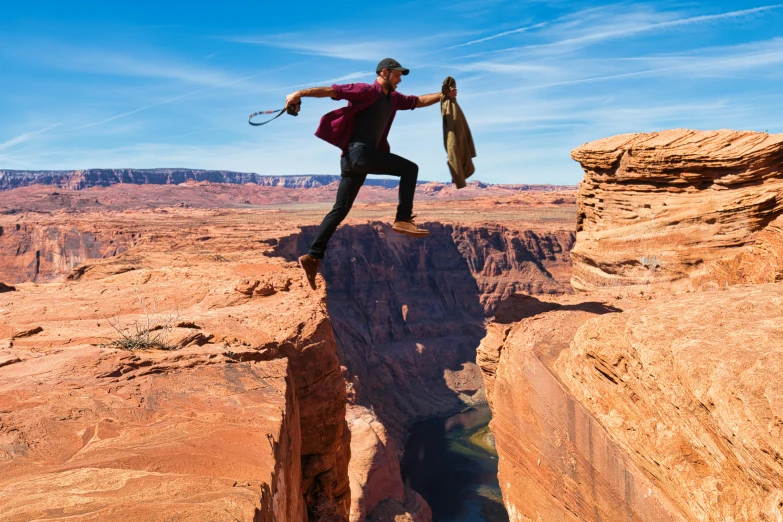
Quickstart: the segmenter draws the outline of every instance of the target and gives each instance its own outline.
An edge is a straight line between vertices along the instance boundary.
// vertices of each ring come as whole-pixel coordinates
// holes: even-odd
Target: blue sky
[[[287,93],[302,87],[374,80],[375,63],[390,55],[412,70],[398,89],[405,94],[436,93],[447,74],[457,78],[460,103],[469,120],[477,150],[475,179],[493,183],[577,183],[583,174],[568,152],[582,143],[614,134],[682,127],[701,129],[732,128],[783,133],[783,4],[744,1],[574,2],[562,0],[463,0],[416,2],[252,2],[121,2],[4,2],[0,26],[0,169],[57,169],[182,167],[247,171],[262,174],[338,174],[339,150],[312,136],[320,116],[340,105],[330,99],[305,99],[299,118],[284,117],[264,128],[251,128],[246,122],[248,113],[282,106]],[[439,112],[436,106],[399,113],[390,136],[392,150],[420,164],[420,179],[448,181]]]

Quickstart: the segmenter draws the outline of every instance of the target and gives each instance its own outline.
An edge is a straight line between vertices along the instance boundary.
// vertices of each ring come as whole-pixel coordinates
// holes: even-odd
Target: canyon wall
[[[74,268],[90,260],[111,257],[126,251],[143,240],[142,235],[131,223],[126,223],[124,227],[107,229],[95,222],[88,227],[76,227],[71,223],[48,223],[44,225],[27,220],[0,226],[0,267],[2,267],[2,280],[9,283],[15,283],[28,281],[44,282],[62,279],[71,273]]]
[[[262,241],[270,231],[247,222],[211,225],[211,237],[194,226],[193,212],[166,216],[165,226],[151,213],[119,216],[143,230],[158,230],[157,238],[109,259],[87,261],[66,281],[45,284],[21,283],[0,294],[0,486],[7,494],[0,497],[0,510],[8,520],[52,519],[89,520],[119,519],[168,520],[175,516],[209,520],[347,520],[350,498],[348,471],[350,436],[346,423],[346,393],[323,291],[313,293],[302,282],[298,268],[278,258],[264,257],[259,249],[248,249],[231,234],[253,233]],[[165,329],[167,349],[124,350],[118,341],[150,322],[157,332]]]
[[[555,294],[568,292],[569,262],[568,253],[574,240],[573,232],[562,230],[533,231],[524,226],[516,229],[514,225],[471,225],[424,223],[430,234],[426,240],[414,240],[393,232],[387,223],[344,226],[333,237],[322,269],[327,287],[328,307],[348,387],[353,454],[368,454],[361,462],[352,460],[351,471],[354,478],[353,503],[352,520],[362,521],[382,499],[391,498],[403,503],[406,496],[400,480],[398,459],[407,428],[418,419],[455,412],[466,405],[485,401],[481,374],[475,363],[476,348],[485,332],[485,319],[494,315],[500,301],[518,293]],[[302,227],[302,233],[280,240],[273,253],[292,260],[308,249],[315,227]],[[415,503],[415,494],[408,492],[409,501]]]
[[[780,167],[782,135],[727,131],[705,132],[679,130],[650,134],[627,135],[596,141],[576,149],[572,156],[583,164],[586,173],[578,195],[579,225],[572,255],[574,270],[572,282],[579,295],[554,298],[513,297],[503,300],[476,357],[483,372],[493,417],[490,425],[496,439],[503,498],[512,522],[540,520],[589,521],[783,521],[783,468],[780,463],[781,390],[775,377],[782,369],[783,314],[781,288],[783,174]]]
[[[481,375],[475,363],[475,350],[484,334],[485,322],[505,299],[518,293],[553,294],[568,292],[573,214],[561,210],[574,195],[553,195],[541,204],[529,195],[503,200],[479,200],[477,216],[511,215],[505,224],[427,223],[432,235],[421,242],[392,232],[388,224],[357,219],[343,226],[334,237],[323,270],[319,295],[328,288],[328,316],[307,318],[309,303],[300,292],[301,278],[284,277],[280,274],[300,275],[294,260],[308,248],[316,227],[299,225],[299,216],[275,211],[199,209],[182,206],[152,209],[106,208],[128,191],[113,188],[43,195],[37,212],[14,212],[1,216],[4,281],[17,287],[15,299],[36,287],[22,281],[68,280],[56,288],[76,294],[113,289],[152,277],[175,292],[192,293],[201,314],[225,309],[231,325],[176,329],[179,336],[205,343],[198,353],[215,349],[216,341],[229,363],[259,364],[284,357],[289,361],[288,376],[299,409],[300,453],[302,504],[312,517],[348,515],[354,520],[382,520],[399,516],[422,522],[432,519],[427,504],[400,480],[399,459],[407,428],[417,420],[434,415],[443,415],[485,400]],[[276,329],[279,322],[273,314],[290,316],[300,324],[298,332],[276,347],[260,344],[256,336]],[[237,316],[234,299],[252,301],[258,308],[247,314]],[[270,296],[290,295],[285,307],[267,309]],[[6,333],[13,352],[18,347],[17,330]],[[218,304],[211,290],[231,296],[228,304]],[[212,192],[218,185],[191,186],[187,190]],[[78,307],[73,313],[97,316],[100,304],[92,312]],[[82,208],[73,201],[94,201],[95,208]],[[224,273],[245,279],[223,284]],[[218,277],[213,281],[205,274],[211,264]],[[453,212],[449,206],[436,206],[436,212]],[[465,215],[469,205],[461,202],[458,214]],[[531,217],[544,217],[551,221],[526,222]],[[355,457],[347,469],[348,446]],[[168,189],[182,198],[181,186]],[[182,306],[193,314],[191,303]],[[67,298],[57,306],[69,306]]]
[[[176,185],[188,182],[203,182],[233,184],[253,184],[268,187],[277,187],[297,189],[309,189],[327,186],[340,180],[340,175],[291,175],[279,176],[229,171],[176,168],[161,168],[157,169],[99,169],[43,171],[28,171],[0,170],[0,191],[35,185],[47,185],[70,190],[81,190],[93,187],[107,187],[119,184],[142,185]],[[539,191],[570,190],[574,187],[544,185],[512,184],[510,185],[495,185],[513,191],[523,191],[532,190]],[[370,178],[365,181],[365,186],[396,188],[399,184],[399,179],[386,179]],[[479,182],[472,182],[471,187],[486,188],[490,185]],[[433,183],[441,188],[449,186],[449,184]],[[419,185],[431,183],[426,181],[420,181]]]

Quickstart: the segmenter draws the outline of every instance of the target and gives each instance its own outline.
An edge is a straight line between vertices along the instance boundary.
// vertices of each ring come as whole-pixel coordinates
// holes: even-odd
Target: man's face
[[[382,72],[382,75],[389,85],[391,90],[394,91],[402,80],[402,72],[395,70],[388,70],[384,69]]]

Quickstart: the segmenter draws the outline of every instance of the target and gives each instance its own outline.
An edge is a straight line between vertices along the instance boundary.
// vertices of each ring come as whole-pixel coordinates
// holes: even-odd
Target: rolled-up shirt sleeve
[[[412,95],[405,95],[393,90],[393,98],[394,106],[396,110],[412,110],[416,108],[418,101],[418,96]]]
[[[332,90],[335,92],[334,100],[347,100],[353,102],[360,102],[368,99],[376,93],[372,85],[360,83],[354,83],[352,84],[335,84],[331,86]]]

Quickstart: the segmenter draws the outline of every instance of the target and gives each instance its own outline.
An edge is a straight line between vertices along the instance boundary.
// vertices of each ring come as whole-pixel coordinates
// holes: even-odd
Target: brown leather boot
[[[412,216],[409,220],[398,220],[393,223],[392,230],[407,235],[418,238],[429,236],[429,231],[425,229],[417,227]]]
[[[306,254],[298,258],[299,265],[301,266],[305,273],[306,279],[309,285],[313,290],[317,290],[316,277],[320,261]]]

